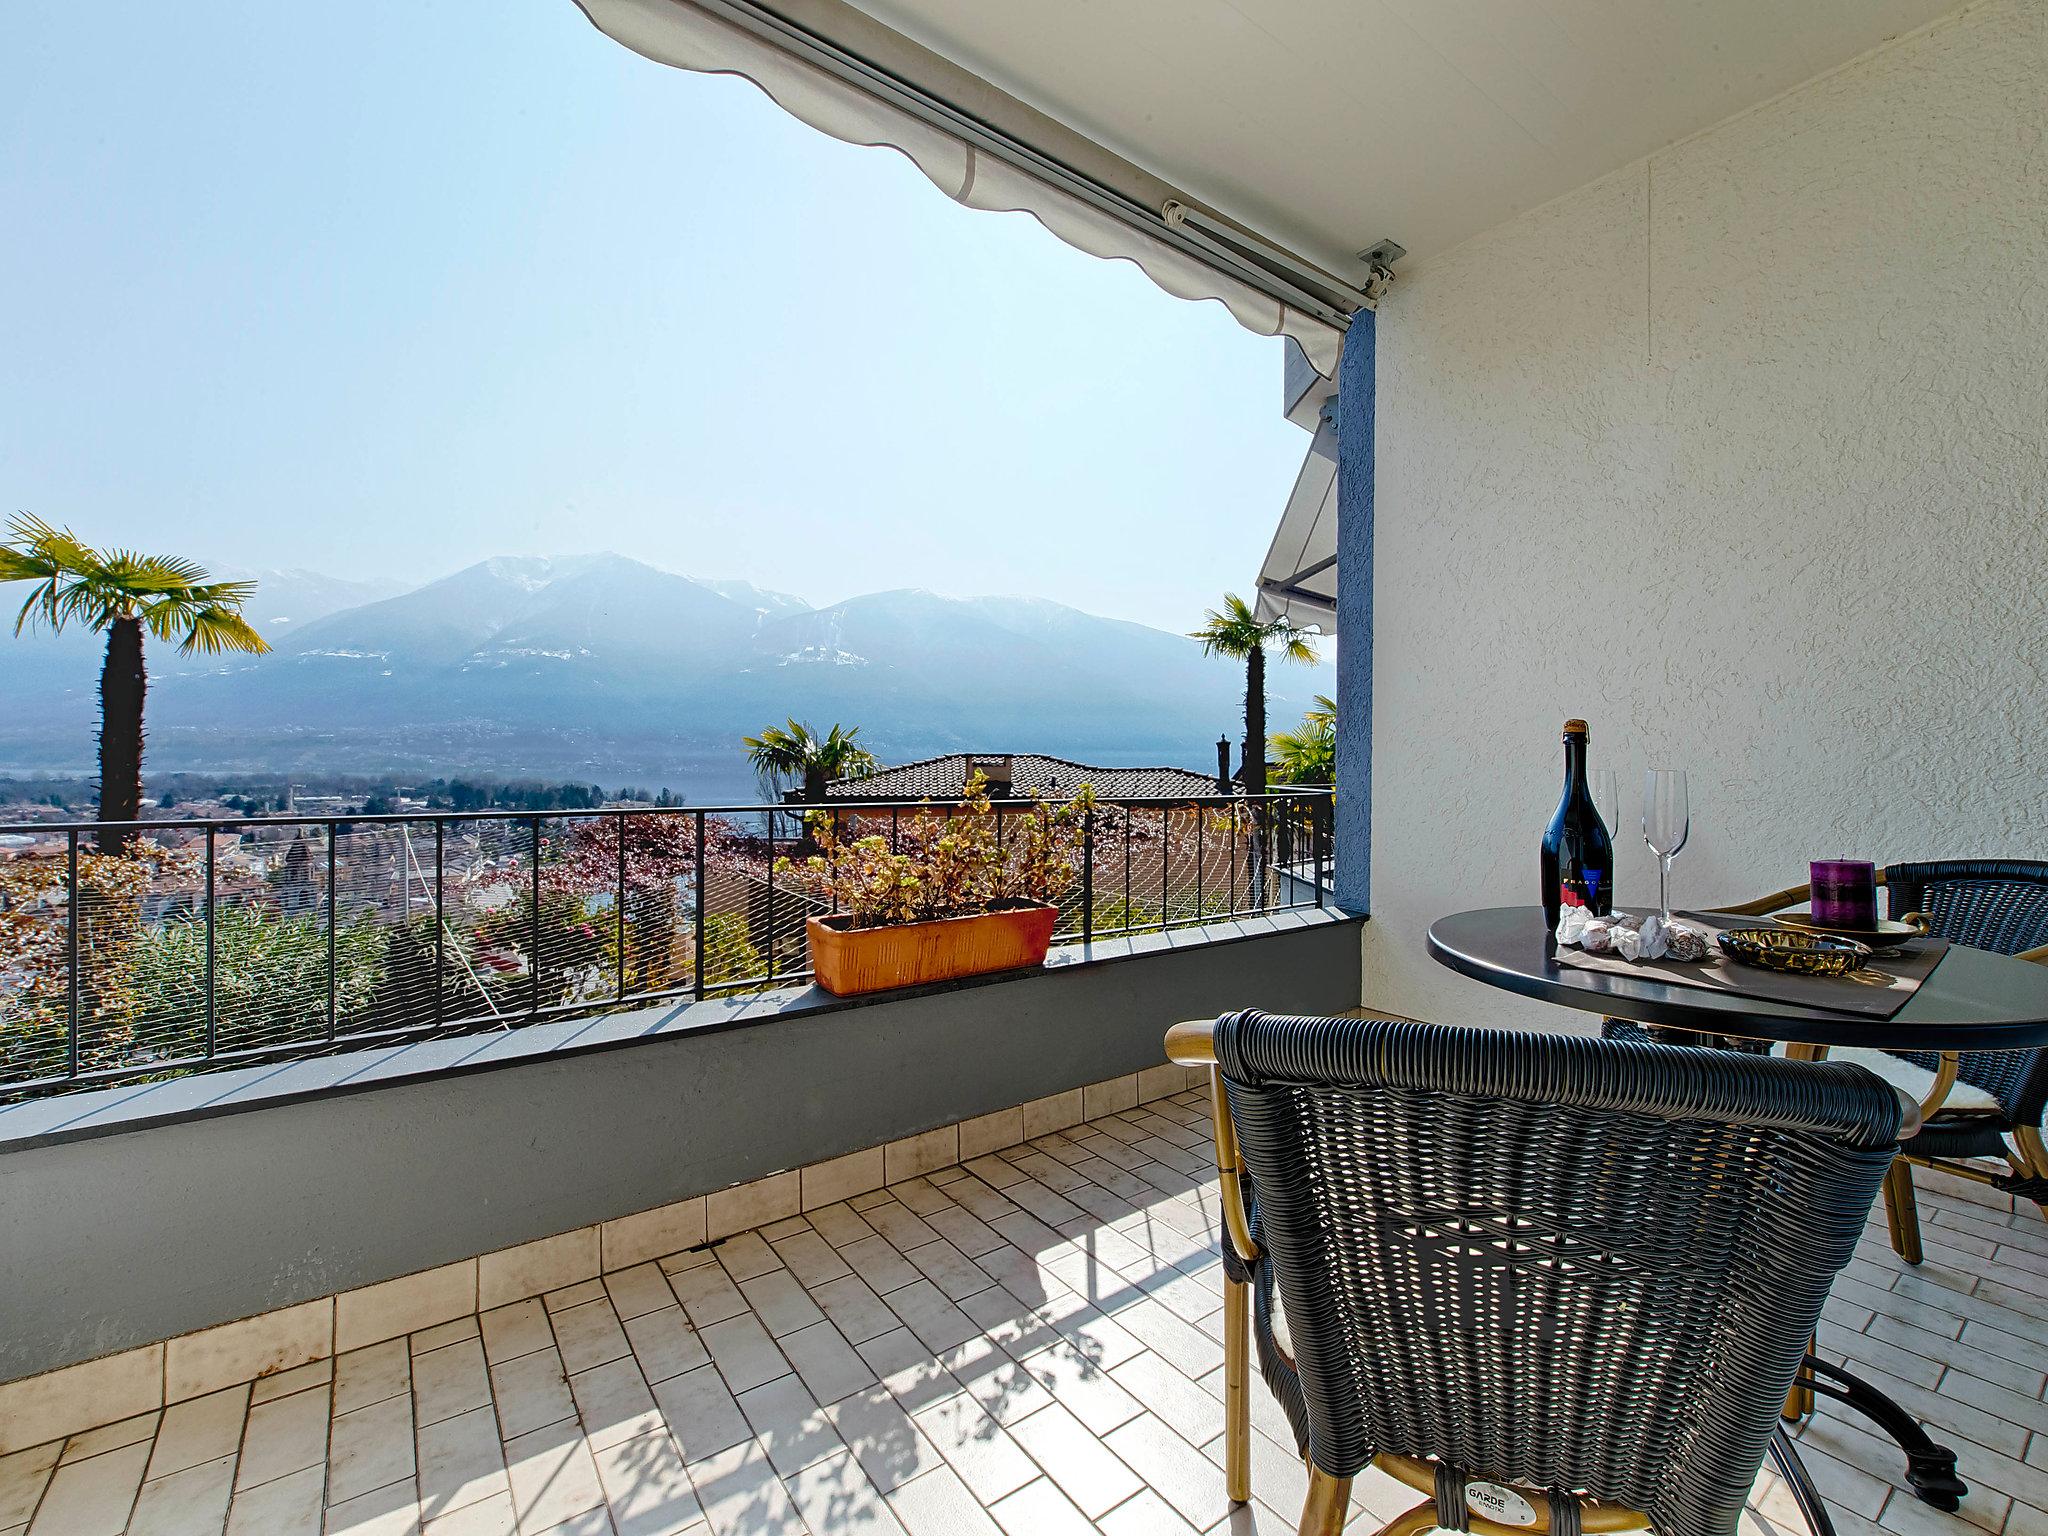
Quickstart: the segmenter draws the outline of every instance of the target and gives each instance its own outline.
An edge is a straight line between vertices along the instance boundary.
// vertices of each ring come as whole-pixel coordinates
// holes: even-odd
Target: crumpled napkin
[[[1580,907],[1563,908],[1555,934],[1560,946],[1576,946],[1589,953],[1613,952],[1629,962],[1670,958],[1685,961],[1704,959],[1707,953],[1706,935],[1685,925],[1666,921],[1660,914],[1597,916]]]

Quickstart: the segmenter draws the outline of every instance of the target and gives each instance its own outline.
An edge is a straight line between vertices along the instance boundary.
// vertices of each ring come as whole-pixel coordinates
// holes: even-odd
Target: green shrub
[[[764,972],[764,964],[759,948],[751,942],[749,926],[743,915],[727,912],[706,915],[704,930],[703,974],[706,985],[716,985],[758,977]]]
[[[214,927],[214,1036],[217,1050],[306,1040],[326,1034],[328,1016],[328,943],[324,920],[316,915],[282,917],[254,907],[220,907]],[[187,916],[143,931],[133,951],[131,986],[135,1059],[160,1059],[202,1054],[205,1046],[207,958],[205,922]],[[335,1016],[340,1023],[365,1006],[383,974],[387,936],[373,923],[339,927],[335,935]]]

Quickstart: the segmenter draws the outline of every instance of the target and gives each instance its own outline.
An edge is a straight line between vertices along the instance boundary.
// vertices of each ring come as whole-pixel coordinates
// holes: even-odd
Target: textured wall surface
[[[1379,311],[1373,917],[1364,934],[1367,1002],[1438,1021],[1557,1023],[1575,1017],[1455,978],[1425,957],[1423,931],[1440,912],[1537,899],[1537,840],[1558,793],[1560,723],[1571,714],[1593,722],[1593,763],[1620,772],[1619,892],[1624,903],[1656,899],[1653,865],[1640,840],[1641,770],[1652,763],[1691,771],[1695,830],[1674,876],[1674,903],[1740,898],[1803,879],[1809,857],[2048,856],[2048,47],[2048,0],[1990,0],[1496,230],[1404,276]]]

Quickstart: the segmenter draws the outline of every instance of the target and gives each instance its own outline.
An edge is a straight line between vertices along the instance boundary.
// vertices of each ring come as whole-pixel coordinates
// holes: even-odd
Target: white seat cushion
[[[1270,1313],[1271,1332],[1276,1345],[1289,1361],[1293,1361],[1294,1355],[1290,1331],[1279,1287],[1276,1283],[1272,1290]]]
[[[1934,1085],[1935,1073],[1880,1050],[1860,1047],[1837,1047],[1830,1050],[1828,1060],[1850,1062],[1867,1069],[1891,1086],[1923,1104]],[[1941,1109],[1999,1112],[2001,1107],[1991,1094],[1958,1078],[1945,1096]],[[1773,1054],[1785,1055],[1784,1045],[1774,1046]]]

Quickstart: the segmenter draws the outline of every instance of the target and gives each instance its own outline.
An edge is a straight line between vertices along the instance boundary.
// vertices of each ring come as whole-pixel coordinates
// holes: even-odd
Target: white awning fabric
[[[1287,290],[1285,281],[1262,285],[1241,278],[1196,254],[1167,221],[1171,197],[1149,204],[1160,233],[1149,233],[1109,188],[1094,202],[1014,163],[1029,154],[1002,157],[935,122],[931,113],[912,111],[857,81],[858,71],[827,69],[789,44],[806,39],[801,30],[756,24],[741,0],[575,0],[594,24],[617,42],[655,61],[694,72],[735,74],[748,79],[799,120],[844,142],[898,149],[944,193],[965,206],[986,210],[1028,212],[1062,241],[1100,258],[1132,260],[1162,289],[1181,298],[1218,300],[1247,328],[1259,334],[1292,336],[1322,375],[1334,375],[1343,332],[1340,313],[1325,319],[1290,305],[1272,289]],[[1152,194],[1161,185],[1131,167],[1130,181]],[[1060,166],[1049,156],[1044,163],[1058,175]],[[1086,179],[1068,176],[1069,184],[1087,186]]]
[[[1262,621],[1283,617],[1297,625],[1335,634],[1337,590],[1337,435],[1333,421],[1324,416],[1287,501],[1275,537],[1259,575],[1257,611]]]

